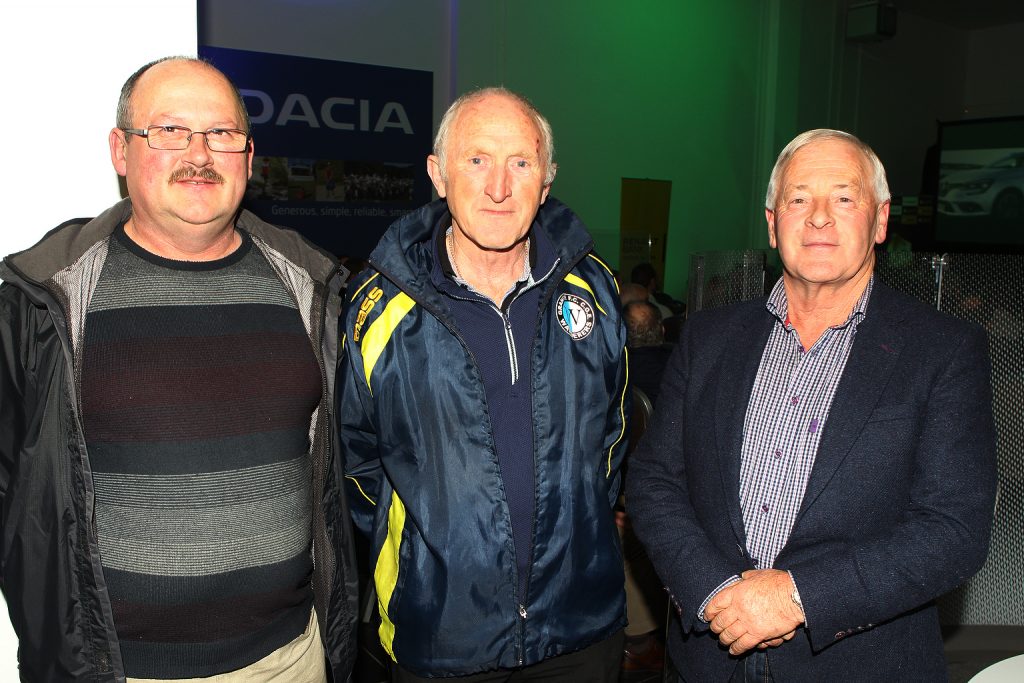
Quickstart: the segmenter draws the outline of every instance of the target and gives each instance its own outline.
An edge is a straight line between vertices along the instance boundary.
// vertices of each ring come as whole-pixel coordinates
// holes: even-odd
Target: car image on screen
[[[940,213],[953,216],[989,216],[1001,220],[1018,220],[1024,217],[1024,149],[1002,157],[980,168],[950,173],[941,179],[939,186],[938,209]]]

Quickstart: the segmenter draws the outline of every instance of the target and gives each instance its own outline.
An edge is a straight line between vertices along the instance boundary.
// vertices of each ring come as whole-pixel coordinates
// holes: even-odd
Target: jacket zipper
[[[420,296],[400,287],[397,283],[403,281],[394,277],[385,269],[371,259],[368,263],[385,278],[396,284],[397,288],[434,316],[461,344],[479,374],[479,364],[465,339],[454,325],[438,310],[426,303]],[[517,633],[516,644],[518,666],[522,666],[524,661],[526,621],[529,613],[526,608],[527,597],[531,575],[527,573],[525,594],[519,597],[516,605],[517,611],[516,629]],[[550,269],[533,284],[538,286],[547,281],[558,268],[562,261],[561,256],[556,258]],[[506,324],[506,336],[511,354],[515,354],[515,348],[511,333],[511,327],[503,313],[502,317]],[[539,321],[543,311],[547,307],[542,305],[539,311],[531,348],[536,342],[539,331]],[[532,552],[536,535],[536,513],[533,522],[530,549],[531,556],[528,565],[532,564]],[[513,570],[516,588],[519,588],[518,563],[513,561]],[[570,272],[579,260],[587,256],[585,251],[581,258],[573,261],[566,273]],[[533,449],[535,473],[537,468],[536,457],[537,450],[535,442]],[[550,297],[550,291],[544,291],[542,295],[542,301],[547,301]],[[517,373],[517,362],[513,373],[514,383]],[[489,414],[485,398],[485,411]],[[493,308],[501,313],[492,303]],[[513,557],[515,553],[513,544]]]

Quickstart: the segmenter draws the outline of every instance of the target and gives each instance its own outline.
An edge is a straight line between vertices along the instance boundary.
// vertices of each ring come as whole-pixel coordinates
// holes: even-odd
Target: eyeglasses
[[[193,135],[198,134],[203,135],[209,149],[216,152],[239,153],[247,151],[250,137],[245,131],[237,129],[219,128],[214,128],[204,131],[194,131],[186,127],[170,125],[153,125],[143,129],[129,128],[121,129],[127,134],[135,135],[146,139],[149,147],[156,150],[183,150],[188,148]]]

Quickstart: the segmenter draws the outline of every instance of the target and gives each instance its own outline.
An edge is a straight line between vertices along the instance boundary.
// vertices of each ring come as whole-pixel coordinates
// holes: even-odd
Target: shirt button
[[[768,513],[769,511],[769,506],[766,504],[762,504],[761,509],[763,513]]]
[[[773,454],[775,459],[781,459],[781,458],[783,454],[781,450],[782,449],[776,449]]]
[[[791,403],[792,405],[796,405],[800,402],[798,401],[800,400],[798,396],[793,396],[791,399]]]

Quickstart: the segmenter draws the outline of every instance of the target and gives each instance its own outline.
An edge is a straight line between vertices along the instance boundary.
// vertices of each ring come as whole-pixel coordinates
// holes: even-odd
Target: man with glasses
[[[65,223],[28,250],[9,256],[0,267],[0,496],[2,586],[19,640],[19,667],[23,681],[266,680],[310,681],[347,681],[354,653],[354,572],[345,492],[341,486],[332,422],[339,300],[345,270],[294,234],[269,225],[240,208],[254,154],[248,118],[237,90],[220,71],[198,60],[173,56],[141,67],[124,85],[109,142],[114,169],[127,180],[128,197],[93,220]]]

